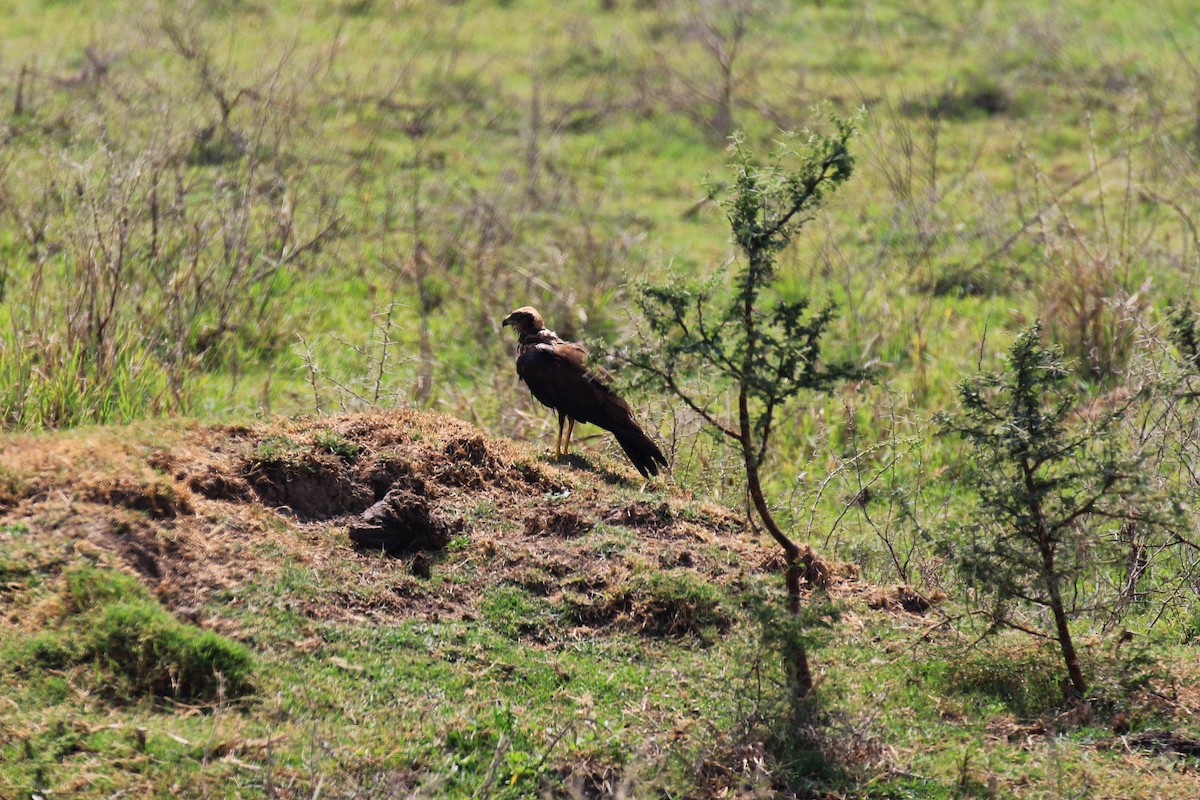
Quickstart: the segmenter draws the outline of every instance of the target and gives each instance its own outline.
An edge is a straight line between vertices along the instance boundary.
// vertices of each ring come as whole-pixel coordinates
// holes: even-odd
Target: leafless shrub
[[[1128,608],[1144,611],[1151,627],[1164,623],[1186,642],[1200,638],[1200,622],[1193,613],[1200,590],[1200,538],[1196,533],[1194,511],[1190,500],[1200,493],[1200,418],[1195,411],[1200,394],[1200,362],[1197,357],[1200,329],[1192,302],[1176,304],[1162,326],[1139,325],[1138,346],[1129,368],[1128,386],[1141,389],[1150,399],[1125,420],[1125,433],[1134,444],[1149,453],[1150,474],[1163,496],[1171,498],[1181,511],[1179,524],[1162,536],[1136,525],[1121,529],[1121,538],[1127,553],[1126,566],[1115,576],[1120,603],[1105,625],[1108,630],[1115,628]]]
[[[760,30],[767,8],[755,0],[691,0],[682,6],[678,17],[664,20],[646,31],[647,38],[655,42],[656,73],[646,77],[658,85],[657,93],[673,111],[689,118],[715,143],[724,143],[738,126],[736,109],[753,90],[759,56],[751,43]]]
[[[943,138],[945,119],[941,114],[913,115],[904,112],[905,100],[901,100],[899,109],[888,100],[878,105],[874,124],[867,133],[873,167],[884,180],[891,213],[887,235],[880,238],[877,262],[883,264],[900,260],[908,279],[918,288],[935,296],[952,295],[987,296],[1007,289],[1010,279],[977,258],[998,246],[1012,213],[994,186],[981,175],[978,169],[984,146],[968,144],[966,152],[947,151]]]
[[[312,410],[316,413],[359,411],[376,408],[393,408],[405,405],[420,387],[419,381],[412,391],[404,386],[411,377],[413,358],[408,355],[402,341],[405,331],[400,319],[405,310],[394,301],[371,315],[373,327],[368,337],[361,342],[334,335],[322,336],[312,341],[303,334],[297,334],[293,352],[300,362],[299,370],[304,374],[312,395]]]

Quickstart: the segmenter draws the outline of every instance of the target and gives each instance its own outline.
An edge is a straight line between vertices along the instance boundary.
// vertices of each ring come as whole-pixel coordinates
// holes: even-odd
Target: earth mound
[[[296,600],[302,612],[315,619],[369,618],[383,624],[414,617],[473,619],[488,587],[506,586],[560,600],[580,628],[616,625],[639,632],[681,634],[724,623],[716,602],[689,587],[742,585],[749,573],[776,572],[778,558],[770,544],[748,535],[740,516],[720,507],[680,500],[661,482],[648,486],[623,464],[577,458],[561,463],[525,444],[492,438],[467,423],[431,413],[402,410],[242,425],[171,424],[11,437],[0,446],[0,536],[19,541],[36,568],[50,571],[81,556],[136,574],[176,615],[226,628],[218,607],[247,584],[268,585],[286,569],[312,570],[331,591]]]

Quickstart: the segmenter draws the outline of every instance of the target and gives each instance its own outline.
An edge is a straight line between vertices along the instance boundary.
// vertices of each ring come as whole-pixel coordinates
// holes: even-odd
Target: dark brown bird
[[[660,448],[644,434],[633,418],[631,407],[610,389],[611,378],[602,370],[585,366],[587,350],[579,344],[566,341],[544,326],[543,319],[533,307],[525,306],[514,311],[503,320],[502,325],[514,327],[519,335],[516,369],[519,376],[528,386],[533,396],[558,413],[559,433],[556,442],[556,457],[566,454],[575,422],[591,423],[611,432],[636,469],[645,477],[657,475],[668,463]],[[563,436],[564,423],[566,427],[565,442]]]

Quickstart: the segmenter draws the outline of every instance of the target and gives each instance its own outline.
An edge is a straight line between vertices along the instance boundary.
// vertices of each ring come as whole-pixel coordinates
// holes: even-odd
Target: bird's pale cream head
[[[513,326],[521,336],[534,333],[544,328],[544,322],[537,310],[530,306],[524,306],[513,311],[502,321],[502,326]]]

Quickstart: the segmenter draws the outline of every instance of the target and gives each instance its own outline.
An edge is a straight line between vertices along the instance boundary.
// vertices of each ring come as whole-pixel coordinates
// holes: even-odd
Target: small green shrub
[[[213,700],[223,691],[226,696],[238,696],[251,690],[252,655],[247,648],[222,636],[182,622],[171,615],[131,576],[85,564],[64,572],[64,591],[68,613],[59,627],[34,635],[25,646],[24,660],[55,669],[92,663],[102,684],[100,693],[119,697],[146,693],[192,700]]]
[[[1200,323],[1190,301],[1173,308],[1168,313],[1169,339],[1178,349],[1184,363],[1188,369],[1200,371]]]
[[[1132,400],[1094,420],[1075,419],[1074,412],[1085,398],[1063,361],[1060,348],[1043,346],[1040,321],[1019,335],[1010,349],[1007,369],[964,381],[959,390],[961,411],[939,417],[945,431],[960,436],[970,448],[975,512],[960,526],[961,540],[943,545],[993,624],[992,632],[1009,628],[1059,644],[1072,703],[1088,697],[1088,686],[1072,628],[1101,611],[1116,616],[1122,609],[1119,582],[1105,582],[1105,576],[1127,574],[1132,586],[1141,572],[1128,572],[1128,548],[1121,539],[1141,530],[1144,536],[1168,523],[1170,516],[1146,479],[1145,454],[1120,438],[1119,423]]]
[[[736,270],[720,269],[707,283],[697,286],[678,281],[665,285],[639,284],[635,300],[646,321],[642,345],[623,359],[649,383],[669,391],[740,452],[749,508],[782,551],[788,610],[795,616],[802,615],[802,582],[816,583],[827,570],[809,546],[798,544],[777,522],[766,499],[762,479],[771,449],[771,436],[787,402],[804,392],[830,391],[848,379],[864,376],[852,362],[828,362],[823,356],[824,337],[835,316],[832,302],[815,311],[807,296],[790,297],[778,279],[778,260],[829,195],[852,176],[855,164],[848,145],[855,132],[855,120],[833,118],[834,134],[788,135],[763,165],[738,136],[732,140],[731,187],[711,187],[710,194],[724,209],[741,262]],[[793,648],[791,691],[798,697],[807,696],[814,683],[804,648]],[[712,402],[714,378],[738,397],[736,417],[724,413]]]

